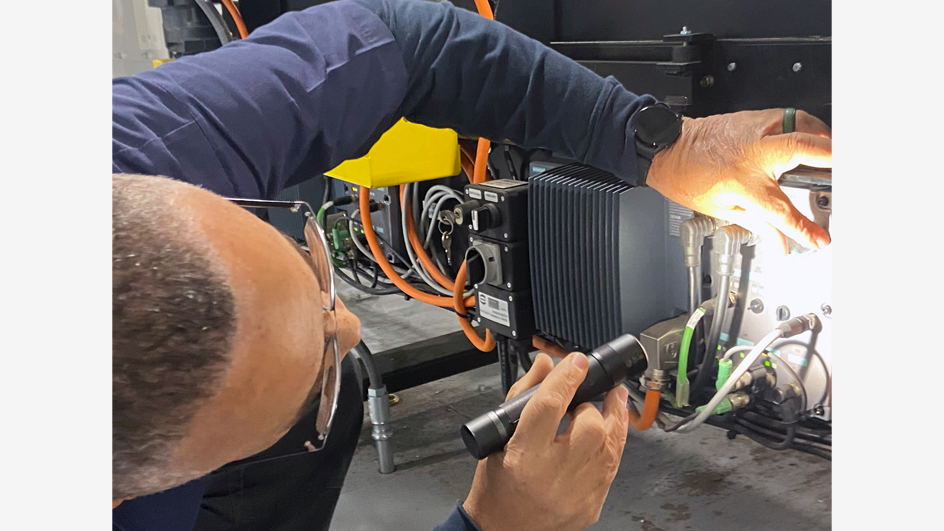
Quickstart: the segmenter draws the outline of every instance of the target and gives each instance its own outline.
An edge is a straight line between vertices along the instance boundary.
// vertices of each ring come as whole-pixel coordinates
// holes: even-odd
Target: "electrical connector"
[[[714,410],[712,414],[721,414],[738,409],[750,404],[751,396],[743,392],[737,392],[724,397]],[[706,406],[700,406],[695,410],[702,413]]]
[[[722,359],[719,363],[718,369],[718,373],[716,381],[716,389],[720,389],[722,387],[729,377],[733,366],[733,362],[729,359]]]
[[[788,320],[778,325],[776,329],[782,332],[782,338],[788,338],[818,328],[821,324],[816,314],[809,313]]]

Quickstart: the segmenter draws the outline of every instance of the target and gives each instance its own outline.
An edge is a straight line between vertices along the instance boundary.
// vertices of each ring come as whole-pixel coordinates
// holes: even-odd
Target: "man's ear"
[[[113,500],[113,509],[114,509],[121,504],[121,503],[126,500]]]

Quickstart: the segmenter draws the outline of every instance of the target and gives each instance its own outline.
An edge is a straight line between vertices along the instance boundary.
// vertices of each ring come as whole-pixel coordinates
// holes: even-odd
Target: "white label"
[[[482,198],[482,194],[481,190],[477,189],[468,189],[467,192],[470,197],[476,199],[480,199]]]
[[[510,328],[510,322],[507,302],[502,300],[479,292],[477,296],[479,300],[479,312],[482,317],[489,320]]]
[[[688,321],[686,327],[694,329],[695,326],[704,314],[705,312],[703,308],[699,307],[692,315]]]
[[[484,192],[484,196],[485,200],[494,202],[498,202],[499,201],[499,197],[497,193],[493,192],[486,192],[488,191]]]
[[[680,237],[680,226],[682,222],[693,217],[695,212],[670,200],[666,199],[668,203],[667,220],[667,226],[670,236],[676,237]]]

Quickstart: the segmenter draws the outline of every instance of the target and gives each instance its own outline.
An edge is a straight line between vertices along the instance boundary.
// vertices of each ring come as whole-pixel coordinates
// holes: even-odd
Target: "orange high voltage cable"
[[[453,306],[453,299],[449,297],[443,297],[427,294],[416,289],[399,276],[387,260],[382,251],[371,221],[369,199],[370,188],[360,186],[359,206],[364,233],[371,251],[378,264],[391,282],[407,295],[415,299],[435,306],[448,308]]]
[[[653,423],[657,415],[660,403],[661,395],[660,391],[651,389],[646,392],[642,415],[633,410],[628,410],[629,420],[629,424],[634,428],[641,431],[647,430]]]
[[[248,35],[248,32],[244,22],[238,9],[234,4],[232,0],[221,0],[221,1],[233,19],[237,27],[241,39],[245,39]]]
[[[467,337],[474,346],[481,351],[485,352],[489,352],[495,348],[496,343],[489,330],[486,330],[484,339],[480,338],[471,324],[465,317],[466,313],[463,304],[463,291],[467,278],[467,264],[464,260],[458,272],[453,293],[453,307],[456,311],[458,320]]]

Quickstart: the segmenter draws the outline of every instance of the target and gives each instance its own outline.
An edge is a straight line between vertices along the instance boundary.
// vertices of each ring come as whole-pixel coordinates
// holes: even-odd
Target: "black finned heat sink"
[[[530,178],[529,203],[529,239],[533,301],[537,329],[590,350],[624,333],[638,334],[651,325],[683,313],[686,301],[677,297],[679,281],[683,291],[687,280],[677,237],[667,237],[668,202],[653,189],[633,187],[609,173],[576,164],[554,168]]]

